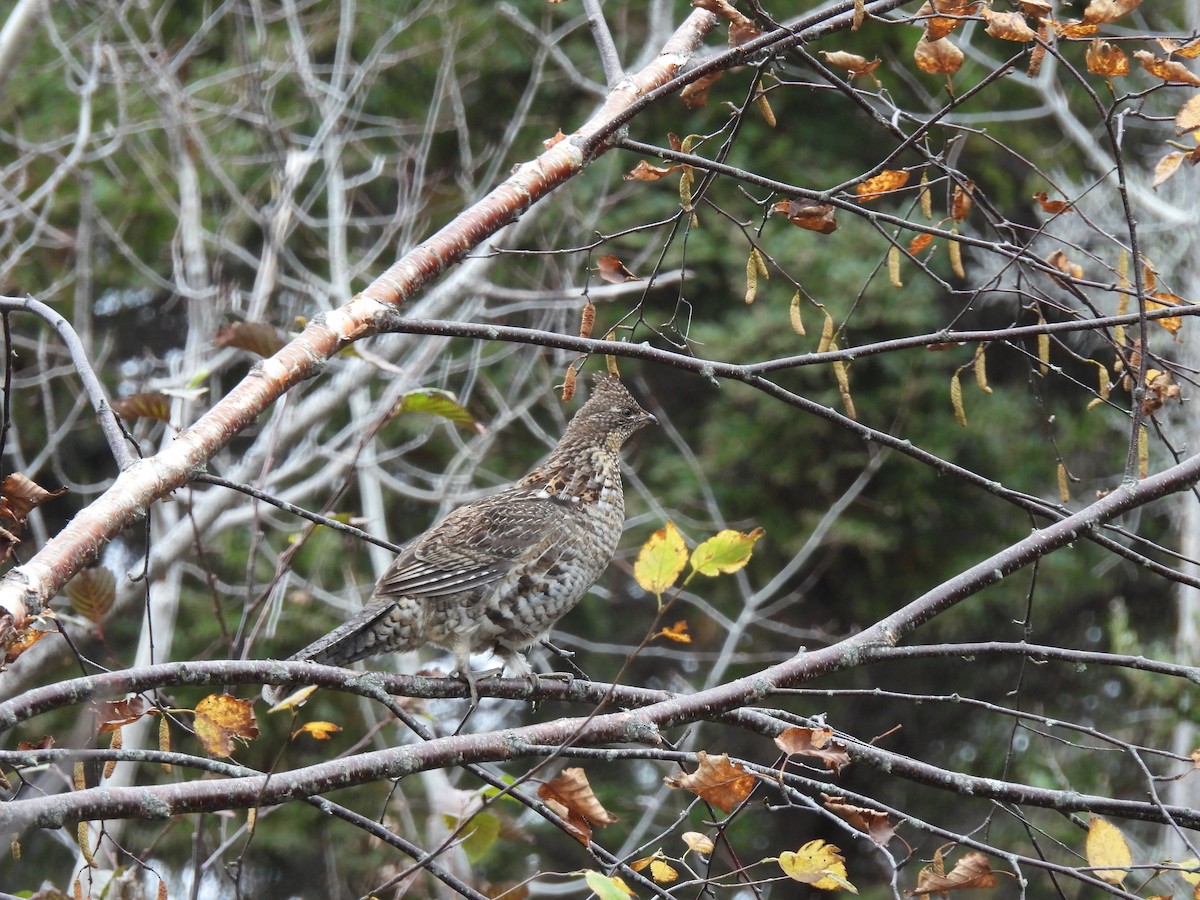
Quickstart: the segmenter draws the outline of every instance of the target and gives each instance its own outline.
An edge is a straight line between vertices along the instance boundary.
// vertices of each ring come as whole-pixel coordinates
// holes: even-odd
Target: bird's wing
[[[566,513],[561,506],[528,490],[511,489],[457,509],[411,543],[397,558],[376,585],[375,596],[439,597],[477,589],[501,579],[523,561],[542,552],[544,541]]]

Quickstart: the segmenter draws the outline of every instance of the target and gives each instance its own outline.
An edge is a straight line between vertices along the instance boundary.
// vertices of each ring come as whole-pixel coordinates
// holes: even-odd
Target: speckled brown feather
[[[575,606],[609,564],[625,522],[619,451],[630,434],[655,421],[614,376],[597,375],[593,393],[568,424],[565,433],[547,459],[514,485],[456,509],[411,542],[381,577],[363,610],[290,658],[340,665],[385,652],[412,650],[431,643],[453,651],[460,674],[470,681],[469,654],[493,649],[516,675],[530,672],[522,652],[546,634],[563,615]],[[269,700],[283,693],[271,690]]]

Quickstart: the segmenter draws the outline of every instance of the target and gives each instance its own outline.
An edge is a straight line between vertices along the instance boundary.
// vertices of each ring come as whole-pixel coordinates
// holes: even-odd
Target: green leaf
[[[623,880],[618,877],[605,876],[593,870],[585,870],[584,875],[588,888],[601,900],[626,900],[630,897],[635,896]]]
[[[496,843],[500,834],[501,824],[499,819],[495,814],[483,812],[473,816],[463,829],[464,838],[461,845],[471,864],[477,864],[485,858]],[[456,828],[460,822],[456,817],[447,816],[449,827]]]
[[[764,534],[763,528],[756,528],[747,534],[731,530],[725,530],[700,544],[692,553],[690,561],[693,568],[701,574],[711,576],[736,572],[745,566],[751,557],[753,546]]]
[[[640,550],[634,566],[635,579],[643,589],[659,597],[674,584],[686,565],[687,549],[683,537],[672,522],[668,521],[664,527],[652,534]]]
[[[430,388],[423,388],[404,394],[394,412],[397,416],[406,413],[425,413],[443,418],[461,426],[483,434],[483,428],[469,411],[458,402],[454,394],[447,391]]]

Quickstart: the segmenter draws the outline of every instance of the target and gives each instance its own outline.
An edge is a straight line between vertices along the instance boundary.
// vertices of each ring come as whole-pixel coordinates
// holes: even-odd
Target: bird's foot
[[[576,653],[557,646],[552,643],[547,639],[543,639],[541,644],[549,651],[556,656],[569,667],[572,673],[572,678],[579,678],[584,680],[588,680],[586,673],[573,661]]]

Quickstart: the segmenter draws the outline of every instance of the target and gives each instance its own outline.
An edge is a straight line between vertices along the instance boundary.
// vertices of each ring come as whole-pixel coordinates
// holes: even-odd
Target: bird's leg
[[[453,736],[458,735],[479,705],[479,698],[476,680],[476,675],[471,668],[470,661],[470,648],[469,643],[465,638],[454,645],[454,652],[458,677],[466,682],[469,690],[470,702],[469,708],[454,731]]]

